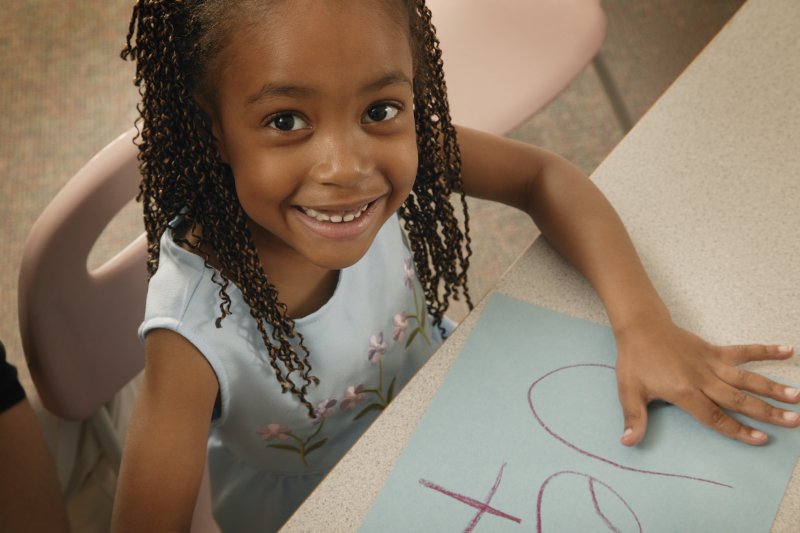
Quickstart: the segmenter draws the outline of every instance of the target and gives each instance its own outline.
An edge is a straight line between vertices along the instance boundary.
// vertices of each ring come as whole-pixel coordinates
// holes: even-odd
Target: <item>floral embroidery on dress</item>
[[[383,332],[378,332],[378,333],[370,337],[370,345],[368,354],[369,363],[382,362],[382,357],[387,351],[388,347],[384,340]]]
[[[314,410],[313,419],[313,423],[318,426],[313,433],[306,438],[302,438],[294,433],[290,428],[274,423],[269,424],[261,428],[256,431],[264,441],[271,441],[275,439],[283,441],[290,439],[296,442],[296,445],[288,444],[267,444],[268,447],[291,452],[298,454],[301,461],[304,466],[308,467],[307,456],[314,451],[319,449],[328,441],[327,437],[320,440],[314,441],[320,434],[325,423],[325,419],[334,412],[333,407],[337,404],[337,400],[333,399],[329,399],[320,403]]]
[[[296,434],[288,427],[275,423],[271,423],[255,431],[265,442],[278,441],[284,442],[267,444],[271,448],[297,453],[304,466],[308,467],[307,456],[325,445],[328,438],[321,435],[326,419],[334,414],[334,407],[338,404],[341,411],[352,411],[369,397],[373,400],[362,408],[352,420],[358,420],[371,411],[383,411],[393,399],[396,380],[396,376],[392,378],[387,387],[384,387],[384,374],[383,359],[389,348],[382,330],[370,336],[367,357],[370,364],[378,366],[378,387],[367,388],[363,383],[346,387],[342,400],[330,399],[319,403],[313,412],[312,423],[317,426],[310,436],[303,438]],[[406,349],[419,334],[428,345],[432,346],[431,339],[426,331],[427,319],[427,310],[423,294],[419,299],[414,281],[415,273],[412,258],[408,257],[403,260],[404,285],[411,291],[415,309],[413,315],[402,310],[393,317],[392,332],[393,343],[401,343],[405,340]],[[409,332],[410,320],[415,320],[416,326]],[[290,439],[294,444],[287,443]]]
[[[393,322],[393,330],[392,337],[395,342],[401,341],[405,336],[408,326],[407,313],[404,311],[394,316]]]
[[[364,398],[363,389],[364,391],[363,383],[358,385],[348,387],[345,392],[345,396],[340,403],[340,407],[342,410],[349,411],[355,408],[358,404],[362,402]]]
[[[406,287],[412,290],[415,309],[415,314],[400,313],[405,317],[405,322],[402,327],[403,333],[407,327],[407,319],[414,319],[418,326],[412,330],[405,345],[407,348],[417,335],[421,334],[428,346],[432,345],[431,340],[425,330],[427,310],[423,293],[420,300],[417,295],[416,286],[413,282],[415,275],[412,258],[409,257],[404,260],[404,282]],[[395,315],[395,327],[393,334],[400,331],[398,315]]]
[[[431,341],[425,330],[426,322],[426,308],[424,298],[419,301],[414,281],[415,275],[412,258],[408,257],[403,260],[404,284],[411,291],[415,307],[415,314],[409,314],[405,311],[401,311],[394,316],[393,321],[392,338],[394,342],[402,342],[406,335],[409,325],[409,319],[415,320],[417,325],[411,332],[405,343],[406,349],[418,334],[422,335],[427,344],[431,346]],[[394,395],[396,377],[392,378],[387,388],[384,390],[384,378],[383,357],[388,348],[382,331],[371,336],[368,357],[369,362],[373,364],[378,363],[378,388],[362,388],[363,393],[372,395],[374,400],[363,408],[353,419],[357,420],[371,411],[383,411],[391,401]]]
[[[384,380],[383,357],[389,348],[384,340],[383,332],[378,332],[370,337],[370,344],[368,352],[368,359],[371,364],[378,364],[378,384],[377,388],[361,388],[362,394],[367,393],[377,397],[377,399],[368,405],[357,414],[353,420],[358,420],[370,411],[379,410],[383,410],[389,403],[393,396],[396,378],[392,379],[386,391],[384,393]]]
[[[269,424],[256,431],[265,441],[269,441],[273,439],[283,440],[287,440],[291,432],[290,428],[277,424]]]

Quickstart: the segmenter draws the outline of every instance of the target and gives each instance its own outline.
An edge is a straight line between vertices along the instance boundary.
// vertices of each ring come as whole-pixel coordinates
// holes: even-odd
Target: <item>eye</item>
[[[380,103],[369,108],[365,114],[363,121],[366,123],[387,121],[395,117],[399,112],[401,108],[398,104],[388,103]]]
[[[282,113],[272,117],[267,123],[267,127],[281,131],[294,131],[306,128],[309,126],[307,122],[296,113]]]

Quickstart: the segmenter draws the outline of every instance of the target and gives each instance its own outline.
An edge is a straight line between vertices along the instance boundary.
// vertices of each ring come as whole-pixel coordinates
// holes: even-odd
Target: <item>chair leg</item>
[[[621,96],[618,88],[612,77],[608,68],[600,52],[598,52],[593,59],[593,63],[595,70],[611,104],[613,110],[619,124],[624,134],[627,134],[634,125],[629,112]]]
[[[121,445],[118,438],[108,411],[105,407],[101,407],[88,421],[100,445],[107,456],[115,472],[119,473],[122,455]]]

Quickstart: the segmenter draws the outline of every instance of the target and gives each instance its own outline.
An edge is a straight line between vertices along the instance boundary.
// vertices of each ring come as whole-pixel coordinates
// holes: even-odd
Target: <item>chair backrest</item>
[[[441,44],[451,113],[454,123],[503,135],[522,123],[552,100],[592,59],[599,49],[605,36],[606,18],[599,0],[427,0]]]
[[[142,234],[99,268],[89,271],[87,265],[89,253],[103,230],[116,214],[137,194],[140,177],[137,158],[138,148],[132,143],[137,131],[131,129],[106,146],[77,173],[54,198],[33,225],[24,247],[19,283],[19,319],[24,352],[37,390],[44,405],[54,414],[70,420],[86,420],[99,411],[118,391],[144,368],[144,352],[136,334],[144,315],[147,284],[146,261],[146,235]],[[208,469],[206,465],[191,525],[193,533],[218,533],[219,529],[212,517]]]
[[[137,329],[144,315],[146,288],[146,240],[143,234],[93,272],[88,270],[87,259],[96,240],[117,212],[137,194],[140,177],[133,129],[122,135],[97,154],[68,182],[47,207],[32,227],[24,247],[20,272],[18,297],[20,328],[23,348],[31,374],[43,404],[54,414],[70,420],[84,420],[91,416],[144,367],[143,348],[137,337]]]

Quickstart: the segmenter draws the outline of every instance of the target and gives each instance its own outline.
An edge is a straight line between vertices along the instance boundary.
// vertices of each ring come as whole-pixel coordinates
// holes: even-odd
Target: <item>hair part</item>
[[[135,4],[122,57],[136,61],[136,82],[140,95],[137,142],[142,179],[137,199],[143,202],[144,221],[148,240],[148,273],[151,277],[158,268],[161,235],[179,215],[185,225],[173,233],[175,241],[201,255],[219,289],[219,312],[217,328],[231,311],[228,290],[232,281],[240,290],[268,350],[266,359],[284,392],[292,392],[314,417],[314,407],[307,398],[308,387],[320,382],[313,374],[308,349],[263,268],[237,196],[230,167],[222,162],[212,137],[210,120],[195,98],[213,98],[219,57],[228,43],[229,36],[243,17],[230,17],[231,10],[244,8],[264,10],[259,15],[268,16],[273,0],[138,0]],[[439,327],[451,300],[463,296],[472,309],[467,286],[467,272],[471,253],[467,207],[461,180],[459,146],[449,112],[439,45],[425,0],[386,0],[405,9],[414,65],[414,113],[418,151],[418,170],[412,192],[398,211],[408,235],[416,269],[434,324]],[[462,228],[450,199],[454,193],[459,199],[464,219]],[[211,266],[211,252],[218,270]]]

